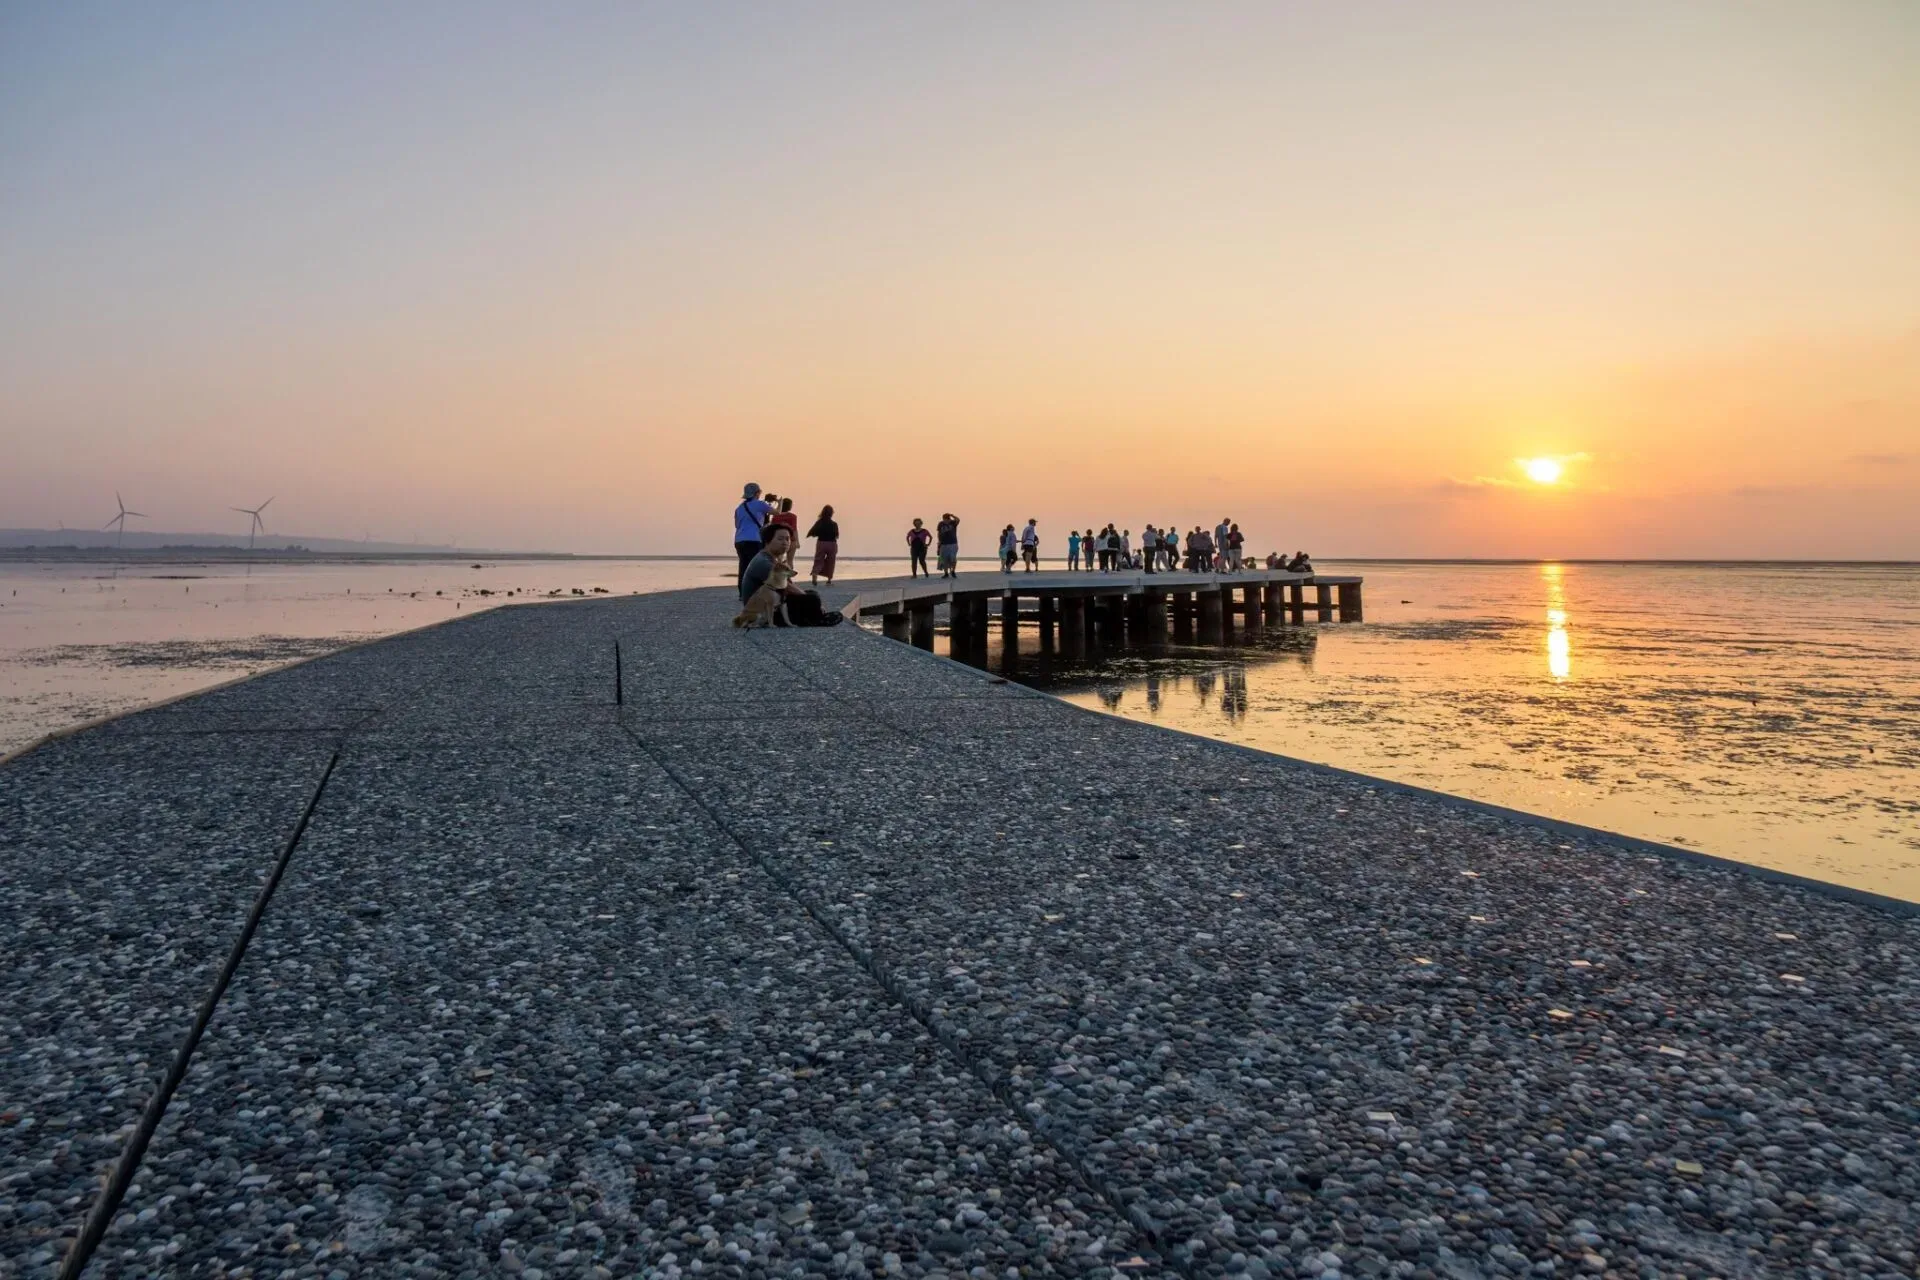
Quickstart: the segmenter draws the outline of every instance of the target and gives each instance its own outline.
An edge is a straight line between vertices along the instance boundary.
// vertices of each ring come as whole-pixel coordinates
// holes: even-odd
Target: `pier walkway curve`
[[[53,1276],[170,1063],[331,757],[339,760],[85,1274],[92,1276],[1353,1276],[1913,1276],[1920,1228],[1920,924],[1894,912],[1078,709],[858,628],[735,632],[730,590],[507,607],[304,664],[50,742],[0,768],[0,1275]]]

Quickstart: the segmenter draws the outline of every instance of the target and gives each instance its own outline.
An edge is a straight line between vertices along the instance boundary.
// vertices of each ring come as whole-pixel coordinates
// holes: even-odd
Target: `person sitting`
[[[791,534],[783,524],[769,524],[766,528],[762,548],[749,562],[739,577],[738,592],[742,608],[735,622],[736,626],[789,626],[784,610],[792,574],[786,569],[791,549]]]
[[[793,581],[791,534],[784,524],[770,524],[762,549],[749,563],[739,580],[739,596],[742,607],[733,624],[738,627],[814,627],[838,625],[843,619],[841,612],[825,610],[818,592],[799,588]]]
[[[1287,572],[1311,574],[1314,572],[1313,567],[1307,553],[1302,549],[1296,553],[1286,566]]]

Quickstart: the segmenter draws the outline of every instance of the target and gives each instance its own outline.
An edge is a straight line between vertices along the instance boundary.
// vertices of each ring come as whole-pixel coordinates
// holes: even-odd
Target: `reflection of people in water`
[[[1243,664],[1235,664],[1223,672],[1223,688],[1221,700],[1221,710],[1229,722],[1236,722],[1246,714],[1250,701],[1247,688],[1246,669]]]
[[[1117,709],[1121,703],[1125,692],[1124,686],[1116,685],[1103,685],[1098,690],[1098,696],[1105,707],[1109,710]]]
[[[1161,706],[1161,687],[1159,677],[1150,674],[1146,680],[1145,694],[1147,706],[1150,712],[1158,713]]]

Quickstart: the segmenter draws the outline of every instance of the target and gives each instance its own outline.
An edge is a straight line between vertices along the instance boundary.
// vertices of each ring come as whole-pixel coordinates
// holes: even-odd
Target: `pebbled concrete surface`
[[[0,1066],[0,1274],[48,1275],[207,984],[330,749],[343,762],[90,1275],[150,1275],[1326,1275],[1913,1276],[1920,1229],[1920,925],[1860,906],[1092,715],[854,629],[733,633],[723,590],[504,609],[275,674],[53,743],[0,771],[0,901],[12,921]],[[614,638],[623,644],[626,707],[611,706]]]

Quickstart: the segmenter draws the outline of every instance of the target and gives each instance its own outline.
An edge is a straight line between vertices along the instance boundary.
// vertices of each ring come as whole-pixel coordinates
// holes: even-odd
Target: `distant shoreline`
[[[379,552],[320,551],[296,552],[207,547],[146,548],[117,551],[111,548],[0,547],[0,564],[68,564],[142,566],[194,564],[239,565],[318,565],[372,563],[628,562],[633,561],[673,562],[724,561],[732,559],[731,548],[706,554],[590,554],[555,552],[461,551]],[[1355,557],[1330,555],[1317,557],[1322,563],[1488,566],[1545,565],[1766,568],[1920,568],[1920,560],[1559,558]],[[881,563],[906,559],[904,555],[841,555],[841,562]],[[960,557],[966,562],[995,563],[994,555]]]

